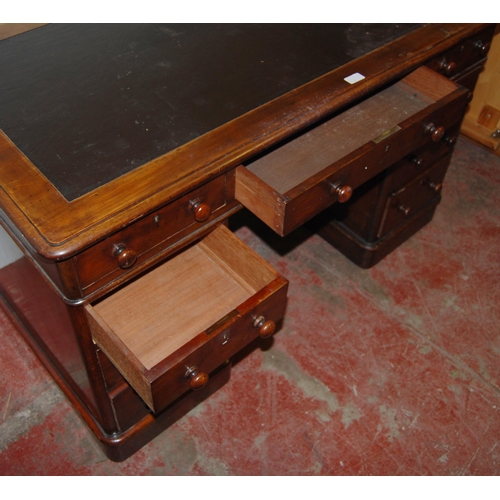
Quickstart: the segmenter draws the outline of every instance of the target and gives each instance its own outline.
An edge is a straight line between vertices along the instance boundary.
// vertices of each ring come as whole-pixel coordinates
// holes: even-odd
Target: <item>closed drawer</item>
[[[276,324],[284,315],[288,282],[267,263],[244,244],[224,226],[220,226],[201,241],[129,285],[98,303],[85,306],[94,340],[152,411],[158,412],[187,391],[201,387],[208,380],[209,374],[258,336],[267,336],[273,333]]]
[[[236,168],[235,198],[261,219],[280,235],[287,234],[333,203],[347,201],[353,190],[417,148],[427,143],[440,140],[448,128],[461,120],[467,103],[467,90],[458,86],[430,69],[422,67],[409,75],[401,81],[281,146],[251,163]]]
[[[151,411],[138,394],[124,381],[124,382],[108,393],[118,427],[121,431],[125,431],[144,419],[151,419]],[[161,413],[160,422],[164,423],[168,422],[167,426],[172,424],[226,384],[230,377],[231,363],[227,362],[215,371],[211,373],[209,381],[201,390],[188,392],[168,406],[165,411]]]
[[[378,235],[380,239],[417,214],[430,203],[440,198],[442,185],[450,160],[450,155],[440,160],[432,167],[414,179],[403,187],[392,192],[388,197]]]
[[[91,291],[123,274],[132,268],[136,267],[166,246],[183,237],[187,233],[202,227],[214,219],[222,211],[226,204],[226,188],[227,180],[226,176],[221,176],[139,220],[92,247],[76,257],[76,262],[80,283],[85,294]]]
[[[463,72],[467,72],[471,67],[484,61],[489,50],[491,41],[495,29],[494,25],[475,36],[463,42],[441,56],[431,61],[427,64],[428,67],[450,78],[455,79]]]
[[[387,176],[390,176],[390,186],[389,188],[392,192],[404,186],[418,176],[434,165],[437,161],[443,157],[451,154],[459,134],[460,124],[459,123],[448,128],[440,141],[435,142],[431,142],[413,151],[387,170]]]

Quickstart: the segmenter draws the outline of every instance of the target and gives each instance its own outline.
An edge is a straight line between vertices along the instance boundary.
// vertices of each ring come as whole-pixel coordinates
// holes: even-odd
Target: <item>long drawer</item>
[[[100,302],[85,306],[94,341],[154,413],[158,412],[186,392],[204,386],[211,373],[258,336],[266,337],[273,334],[277,323],[284,315],[288,282],[264,260],[251,250],[224,226],[220,226],[200,242]]]
[[[346,202],[356,188],[411,152],[427,143],[441,140],[446,133],[446,129],[460,121],[467,103],[468,91],[428,68],[421,67],[397,83],[255,160],[236,169],[235,198],[280,235],[287,234],[335,202]]]

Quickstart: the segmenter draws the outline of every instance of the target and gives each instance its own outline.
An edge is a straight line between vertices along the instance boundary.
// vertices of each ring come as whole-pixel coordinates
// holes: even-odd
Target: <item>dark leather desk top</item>
[[[0,128],[69,202],[210,131],[242,115],[415,29],[416,25],[146,25],[49,25],[0,42]]]
[[[484,29],[486,25],[453,23],[422,25],[180,25],[47,25],[0,41],[0,219],[18,235],[43,258],[65,260],[124,227],[272,147],[391,83]],[[347,77],[360,72],[364,77],[354,83]]]

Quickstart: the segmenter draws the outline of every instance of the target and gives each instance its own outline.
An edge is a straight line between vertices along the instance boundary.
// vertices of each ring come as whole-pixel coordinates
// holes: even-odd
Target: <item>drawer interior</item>
[[[251,307],[252,299],[260,293],[259,303],[274,292],[269,285],[277,280],[281,283],[287,282],[271,266],[236,237],[224,226],[220,226],[198,243],[102,301],[86,308],[94,340],[128,381],[152,408],[159,409],[150,386],[186,356],[205,344],[211,337],[214,325],[224,325],[225,321],[232,322],[243,311]],[[225,350],[218,361],[219,352],[214,352],[213,359],[216,367],[227,359],[228,351]]]
[[[423,94],[412,92],[402,85],[396,85],[384,90],[334,118],[247,166],[248,170],[257,176],[264,182],[280,193],[286,193],[335,162],[369,142],[390,133],[403,120],[428,106],[429,101]]]
[[[362,184],[418,146],[429,140],[421,123],[448,101],[449,96],[457,91],[457,86],[442,76],[427,68],[420,68],[402,80],[328,120],[309,131],[292,139],[276,149],[236,169],[236,197],[240,202],[282,236],[294,229],[339,199],[335,186],[348,185],[350,190]]]

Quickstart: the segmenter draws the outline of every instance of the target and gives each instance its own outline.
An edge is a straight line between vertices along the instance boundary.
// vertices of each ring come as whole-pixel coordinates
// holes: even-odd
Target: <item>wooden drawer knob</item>
[[[332,193],[337,195],[337,201],[340,203],[345,203],[351,198],[353,191],[351,187],[347,185],[342,185],[339,183],[332,185]]]
[[[436,183],[430,180],[425,180],[421,183],[424,185],[428,186],[430,189],[436,193],[439,193],[442,189],[442,183]]]
[[[481,56],[485,56],[489,51],[490,47],[490,43],[484,43],[480,40],[478,40],[474,45],[474,46],[479,52]]]
[[[259,334],[262,338],[266,338],[271,336],[275,332],[276,326],[275,322],[271,320],[266,320],[263,316],[259,316],[261,317],[255,318],[254,325],[255,328],[259,329]]]
[[[409,215],[411,210],[410,207],[409,207],[405,205],[401,204],[397,206],[398,210],[398,211],[402,213],[406,216],[408,216]]]
[[[453,135],[451,136],[445,136],[443,140],[450,147],[455,145],[457,138],[457,137]]]
[[[439,66],[441,71],[446,75],[452,75],[456,70],[457,64],[453,61],[448,61],[445,59],[443,59],[440,64]]]
[[[191,389],[196,390],[200,389],[206,385],[209,379],[209,375],[195,367],[193,367],[188,369],[186,373],[186,377],[189,381],[189,386],[190,384]]]
[[[431,140],[434,142],[438,142],[439,141],[443,138],[445,131],[444,127],[440,126],[436,126],[432,123],[431,123],[427,125],[425,129],[425,133],[431,136]]]
[[[416,156],[412,156],[411,159],[411,161],[415,167],[420,169],[425,163],[425,162],[424,158]]]
[[[190,207],[194,215],[195,220],[199,222],[204,222],[210,217],[211,213],[211,208],[209,204],[201,202],[197,200],[190,203]]]
[[[135,252],[129,248],[127,248],[125,244],[120,244],[115,247],[114,252],[114,256],[116,257],[118,264],[119,268],[125,269],[130,267],[134,265],[137,259],[137,256]]]

